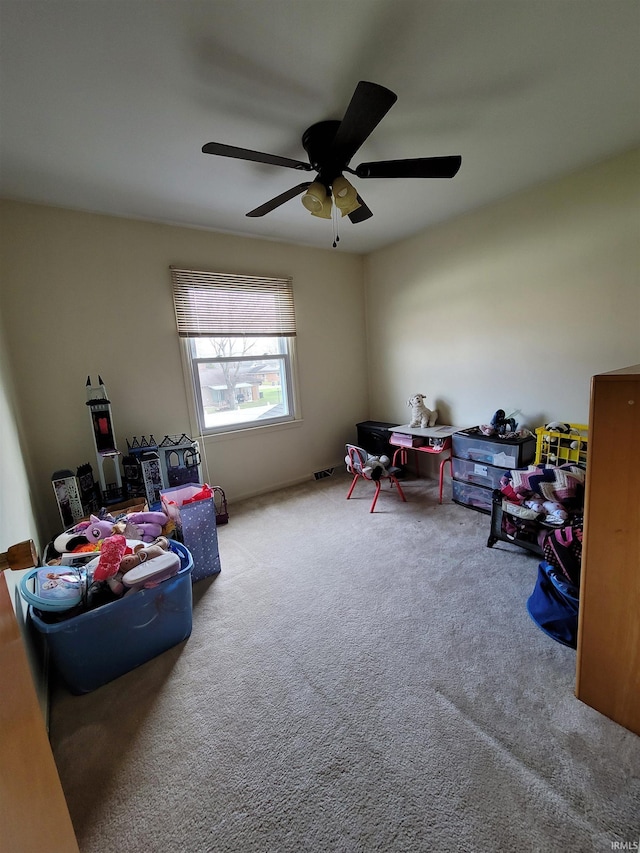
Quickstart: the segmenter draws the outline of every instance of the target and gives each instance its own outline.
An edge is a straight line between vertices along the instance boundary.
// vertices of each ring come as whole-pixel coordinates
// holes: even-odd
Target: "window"
[[[171,268],[178,335],[183,339],[192,379],[199,425],[202,434],[220,432],[291,421],[295,416],[292,362],[294,340],[296,332],[291,278],[278,279],[243,276]]]

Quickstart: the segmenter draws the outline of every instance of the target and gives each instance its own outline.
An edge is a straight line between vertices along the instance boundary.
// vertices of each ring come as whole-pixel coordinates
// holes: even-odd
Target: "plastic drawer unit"
[[[138,590],[115,601],[61,621],[46,621],[50,616],[29,606],[29,613],[32,624],[43,637],[54,665],[72,693],[81,694],[88,693],[157,656],[190,636],[192,628],[192,588],[191,573],[193,564],[190,552],[180,543],[171,540],[170,547],[180,556],[181,566],[177,574],[153,588]]]
[[[533,462],[536,450],[536,437],[498,439],[492,436],[485,436],[480,433],[475,433],[471,430],[464,430],[454,434],[452,448],[454,457],[480,463],[485,463],[505,469],[511,469],[523,467]]]
[[[493,490],[500,487],[500,480],[506,470],[524,467],[533,462],[536,451],[536,439],[532,436],[521,438],[498,438],[494,436],[485,436],[475,428],[455,432],[452,438],[452,448],[453,500],[457,503],[491,515]]]
[[[504,473],[505,469],[501,468],[485,463],[462,459],[454,457],[452,461],[452,472],[453,476],[456,480],[492,489],[499,488],[501,479]]]

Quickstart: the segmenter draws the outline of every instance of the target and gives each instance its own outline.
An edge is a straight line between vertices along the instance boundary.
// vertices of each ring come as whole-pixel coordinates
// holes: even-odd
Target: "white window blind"
[[[205,337],[291,337],[296,335],[292,282],[291,278],[269,278],[171,268],[171,272],[176,319],[179,336],[184,338]]]

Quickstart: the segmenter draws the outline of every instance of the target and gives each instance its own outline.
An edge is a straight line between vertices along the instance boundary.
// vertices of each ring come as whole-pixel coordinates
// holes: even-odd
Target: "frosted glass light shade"
[[[313,214],[321,211],[327,199],[326,187],[317,181],[311,184],[302,198],[302,202],[306,209],[310,211]]]
[[[361,206],[357,199],[357,193],[355,189],[345,177],[341,175],[334,179],[332,186],[333,195],[336,206],[344,216],[356,210]]]

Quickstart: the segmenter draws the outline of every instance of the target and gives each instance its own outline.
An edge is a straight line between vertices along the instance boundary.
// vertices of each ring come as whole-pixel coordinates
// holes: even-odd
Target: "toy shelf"
[[[536,429],[537,438],[535,464],[547,464],[557,466],[564,464],[573,463],[586,467],[587,460],[588,426],[580,424],[567,424],[569,432],[551,430],[541,427]]]

